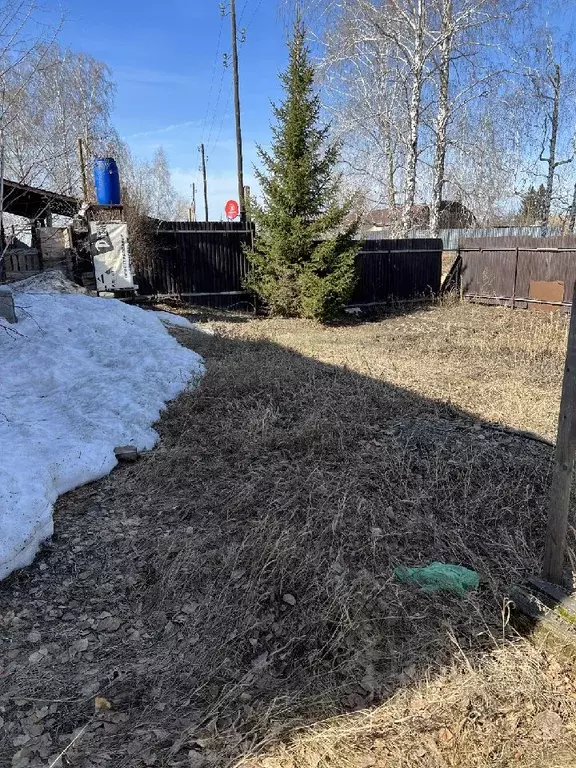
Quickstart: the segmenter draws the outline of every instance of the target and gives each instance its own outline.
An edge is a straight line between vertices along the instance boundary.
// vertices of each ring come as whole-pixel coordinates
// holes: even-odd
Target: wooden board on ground
[[[564,282],[558,281],[530,281],[529,298],[544,302],[552,302],[550,303],[530,303],[529,308],[533,311],[545,312],[558,311],[562,307],[558,305],[563,303],[565,287]]]
[[[541,579],[531,578],[522,586],[512,588],[510,596],[513,606],[513,622],[522,634],[529,634],[534,643],[539,647],[543,647],[554,653],[570,659],[576,659],[576,594],[565,592],[560,588]]]

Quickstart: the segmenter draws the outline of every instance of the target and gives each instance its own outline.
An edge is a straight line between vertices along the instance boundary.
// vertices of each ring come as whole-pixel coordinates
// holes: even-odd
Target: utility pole
[[[236,132],[237,154],[238,180],[238,191],[241,223],[246,221],[246,210],[244,190],[242,137],[241,124],[240,102],[239,85],[238,54],[236,11],[236,0],[230,0],[230,9],[232,40],[232,53],[234,96]]]
[[[205,150],[205,146],[202,142],[200,149],[202,158],[202,167],[203,181],[204,193],[205,215],[205,219],[207,223],[209,220],[208,203],[207,180],[206,165]]]

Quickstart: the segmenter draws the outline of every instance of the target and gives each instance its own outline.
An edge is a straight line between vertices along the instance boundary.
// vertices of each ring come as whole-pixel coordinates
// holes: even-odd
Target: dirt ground
[[[550,446],[494,429],[498,424],[554,438],[567,326],[564,318],[536,313],[455,305],[325,328],[298,321],[254,320],[242,315],[203,315],[216,335],[177,330],[180,340],[205,356],[208,372],[200,387],[171,404],[159,426],[161,440],[156,452],[60,499],[54,538],[31,567],[0,583],[0,766],[190,766],[252,765],[260,768],[504,766],[572,766],[576,764],[576,679],[570,658],[552,658],[517,635],[510,625],[507,587],[539,569],[551,462]],[[427,593],[394,580],[394,566],[454,562],[479,571],[481,588],[467,597]]]

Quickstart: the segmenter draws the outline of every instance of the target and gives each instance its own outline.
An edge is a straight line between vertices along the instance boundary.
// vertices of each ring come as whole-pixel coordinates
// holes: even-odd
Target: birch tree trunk
[[[432,197],[430,212],[430,231],[433,237],[439,236],[445,172],[447,143],[447,134],[450,117],[450,76],[453,35],[452,23],[453,17],[453,0],[442,0],[442,24],[441,29],[442,41],[440,49],[439,89],[438,108],[435,123],[435,150],[433,170]]]
[[[554,184],[554,179],[557,166],[556,157],[560,107],[561,85],[561,69],[559,64],[555,64],[554,69],[554,73],[551,77],[552,93],[552,100],[551,131],[549,143],[549,153],[547,158],[544,158],[542,153],[540,159],[548,165],[546,192],[543,215],[542,230],[542,236],[546,236],[548,232]]]
[[[386,178],[387,200],[388,206],[390,210],[395,210],[396,206],[395,168],[395,157],[389,131],[385,138],[385,146],[384,146],[386,165]]]
[[[404,191],[404,204],[401,222],[401,235],[405,237],[411,226],[411,221],[416,192],[421,105],[425,57],[424,49],[425,45],[425,0],[418,0],[416,7],[416,16],[413,29],[414,35],[414,43],[411,91],[409,113],[409,140],[407,154],[406,173]]]

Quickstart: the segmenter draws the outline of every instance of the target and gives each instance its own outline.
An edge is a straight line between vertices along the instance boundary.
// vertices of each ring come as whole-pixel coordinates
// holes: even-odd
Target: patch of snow
[[[130,444],[141,450],[152,449],[159,437],[151,425],[157,421],[166,402],[197,382],[205,370],[199,355],[179,345],[153,313],[115,300],[64,293],[25,292],[16,294],[18,324],[12,327],[0,319],[0,445],[0,578],[31,563],[41,543],[53,534],[52,510],[58,495],[108,474],[116,464],[114,447]]]
[[[88,291],[83,287],[71,281],[59,270],[47,270],[31,277],[10,284],[10,287],[14,293],[55,293],[78,294],[88,294]]]
[[[213,329],[199,324],[190,322],[186,317],[165,311],[155,311],[156,316],[160,318],[165,323],[169,325],[181,327],[198,331],[210,335],[214,335]]]

